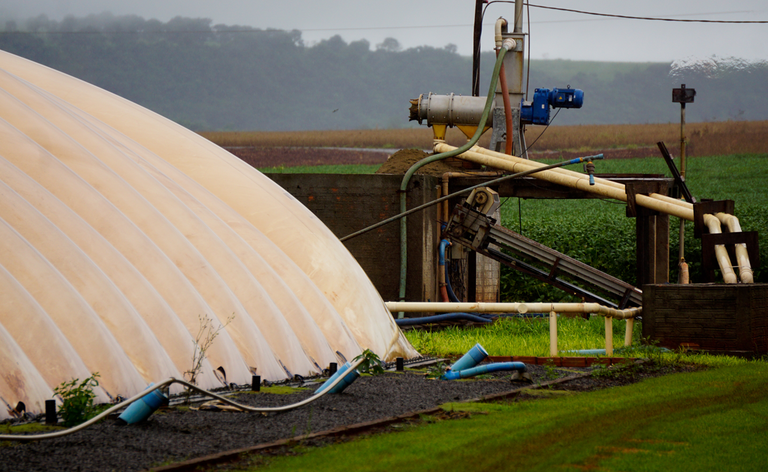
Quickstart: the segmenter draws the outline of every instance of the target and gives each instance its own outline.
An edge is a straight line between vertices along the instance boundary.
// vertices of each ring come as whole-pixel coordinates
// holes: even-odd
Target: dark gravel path
[[[0,443],[0,470],[5,471],[106,471],[113,470],[126,471],[143,470],[150,467],[326,430],[341,426],[371,421],[435,407],[446,402],[466,400],[513,390],[530,383],[510,380],[508,373],[495,378],[472,381],[441,381],[426,379],[423,373],[387,373],[379,376],[360,378],[341,394],[327,395],[311,404],[289,412],[264,414],[254,413],[197,411],[175,408],[162,409],[141,425],[120,426],[111,420],[106,420],[87,429],[59,439],[26,443]],[[672,371],[646,365],[632,369],[629,375],[596,378],[591,376],[561,384],[556,388],[583,391],[630,383],[649,376],[661,375]],[[273,406],[294,403],[311,395],[313,389],[288,395],[262,394],[240,394],[234,400],[250,405]],[[545,368],[541,366],[528,366],[534,384],[591,370],[591,368]]]

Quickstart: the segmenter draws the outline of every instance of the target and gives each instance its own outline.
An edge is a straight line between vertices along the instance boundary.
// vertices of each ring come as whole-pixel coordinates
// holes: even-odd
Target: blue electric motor
[[[569,88],[561,89],[556,88],[551,90],[539,88],[535,89],[532,102],[521,101],[521,122],[527,124],[548,125],[550,117],[550,107],[555,108],[580,108],[583,103],[584,92],[579,89],[573,89]]]

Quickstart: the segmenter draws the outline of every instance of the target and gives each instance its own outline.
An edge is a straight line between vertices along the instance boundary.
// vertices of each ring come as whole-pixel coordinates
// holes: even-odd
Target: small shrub
[[[367,349],[353,360],[356,362],[361,359],[364,361],[357,367],[361,372],[373,375],[381,374],[385,372],[381,364],[381,361],[378,355],[373,352],[369,349]]]
[[[80,424],[95,416],[96,412],[94,405],[95,394],[93,388],[99,386],[98,378],[100,373],[96,372],[81,382],[76,378],[68,382],[64,382],[54,389],[54,394],[60,396],[62,400],[62,404],[59,410],[65,426],[70,427]]]

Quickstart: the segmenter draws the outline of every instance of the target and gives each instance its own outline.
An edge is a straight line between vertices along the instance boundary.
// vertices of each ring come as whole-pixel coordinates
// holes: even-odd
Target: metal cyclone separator
[[[525,378],[529,378],[525,364],[521,362],[506,362],[494,363],[483,365],[478,365],[486,359],[488,355],[486,350],[478,343],[447,370],[440,378],[442,380],[454,380],[473,377],[477,375],[503,371],[514,371],[519,376]]]

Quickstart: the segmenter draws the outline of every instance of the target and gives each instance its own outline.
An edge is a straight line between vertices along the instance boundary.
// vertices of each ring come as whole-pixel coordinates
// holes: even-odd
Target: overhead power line
[[[651,21],[677,22],[696,23],[740,24],[767,24],[768,20],[719,20],[697,19],[666,18],[660,17],[646,17],[592,12],[565,8],[548,6],[533,4],[527,4],[531,7],[559,11],[595,16],[624,19]],[[512,1],[507,0],[505,1],[497,0],[488,3],[515,3]]]

